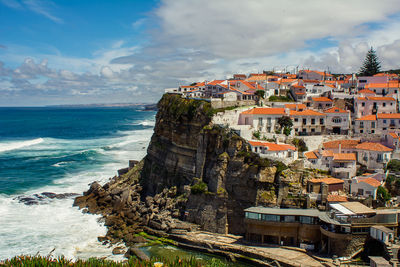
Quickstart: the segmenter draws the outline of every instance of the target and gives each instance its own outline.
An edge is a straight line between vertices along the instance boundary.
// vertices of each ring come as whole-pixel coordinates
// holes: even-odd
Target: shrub
[[[191,193],[196,194],[202,194],[207,192],[208,191],[208,187],[207,184],[201,181],[195,184],[196,185],[191,186]]]
[[[260,139],[260,131],[254,131],[253,133],[253,137],[257,138],[255,139]]]
[[[392,159],[392,161],[391,159],[387,165],[386,169],[390,171],[391,172],[400,172],[400,160]]]
[[[379,186],[377,190],[377,198],[382,201],[385,202],[389,201],[391,198],[391,196],[389,192],[384,187],[380,186]]]
[[[297,148],[299,152],[303,152],[308,151],[308,148],[306,144],[303,139],[295,138],[292,140],[292,144]]]

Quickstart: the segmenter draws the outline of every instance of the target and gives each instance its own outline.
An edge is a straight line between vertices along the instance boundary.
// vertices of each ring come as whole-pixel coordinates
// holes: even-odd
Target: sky
[[[0,106],[37,106],[63,104],[115,103],[156,103],[166,89],[199,81],[230,78],[235,73],[260,73],[264,70],[289,71],[306,68],[337,73],[352,73],[358,71],[367,52],[371,46],[375,49],[384,69],[400,69],[400,0],[323,0],[283,0],[279,1],[263,0],[118,0],[111,1],[101,0],[0,0]]]

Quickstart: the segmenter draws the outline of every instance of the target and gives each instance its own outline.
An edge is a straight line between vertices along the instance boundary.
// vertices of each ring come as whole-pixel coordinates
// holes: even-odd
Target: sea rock
[[[138,258],[143,261],[149,261],[150,259],[145,253],[138,248],[134,247],[130,247],[126,253],[125,252],[125,257],[128,258],[132,256],[136,256]]]
[[[125,254],[126,252],[124,248],[125,247],[117,246],[119,247],[115,247],[112,251],[112,254],[115,255]]]

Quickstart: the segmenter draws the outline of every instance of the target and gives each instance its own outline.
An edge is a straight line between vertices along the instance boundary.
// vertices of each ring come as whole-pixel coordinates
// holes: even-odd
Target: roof
[[[375,121],[376,119],[376,115],[368,115],[364,116],[360,118],[356,119],[356,121]]]
[[[346,202],[348,201],[346,196],[336,195],[328,195],[327,197],[327,201],[330,202]]]
[[[312,72],[316,73],[323,76],[333,76],[333,75],[328,73],[314,70],[300,70],[301,73],[301,71],[309,73]]]
[[[369,83],[365,85],[365,88],[399,88],[399,82],[395,81],[397,82],[380,83]]]
[[[325,112],[323,113],[348,113],[350,112],[336,107],[332,107],[323,111]]]
[[[309,182],[314,183],[324,183],[329,185],[330,184],[337,184],[344,183],[344,181],[340,179],[334,178],[321,178],[319,179],[316,178],[309,180]]]
[[[285,115],[285,109],[283,108],[252,108],[254,109],[247,110],[241,113],[242,114],[251,114],[256,115],[254,114],[265,115]]]
[[[358,140],[336,140],[334,141],[330,141],[323,143],[323,147],[326,149],[334,149],[339,148],[339,145],[341,145],[341,148],[356,148],[356,146],[361,142]]]
[[[334,155],[333,151],[329,150],[323,150],[322,152],[322,156],[325,157],[333,157]]]
[[[345,203],[337,204],[346,208],[352,212],[356,214],[360,214],[377,213],[372,209],[359,202],[343,202]]]
[[[393,151],[393,149],[387,147],[379,143],[368,142],[364,142],[364,143],[359,144],[355,147],[358,149],[372,151],[389,152]]]
[[[315,152],[313,151],[308,151],[310,152],[305,152],[304,155],[307,159],[318,159],[318,158]]]
[[[216,85],[221,83],[225,81],[226,80],[214,80],[209,82],[208,81],[207,85]]]
[[[376,188],[382,185],[381,184],[378,180],[377,180],[373,178],[369,177],[370,178],[366,178],[360,181],[361,182],[363,182],[368,184]]]
[[[315,209],[306,209],[282,208],[278,208],[258,207],[251,207],[244,210],[246,212],[251,212],[264,214],[283,215],[292,215],[297,216],[295,215],[305,216],[318,217],[322,214],[325,213]]]
[[[356,154],[354,153],[334,153],[333,158],[334,161],[356,161]]]
[[[321,113],[313,110],[308,109],[301,111],[291,110],[290,113],[291,116],[327,116],[323,113]]]
[[[326,97],[316,97],[311,99],[315,102],[333,102],[332,100]]]
[[[293,150],[293,151],[297,150],[294,146],[286,144],[279,144],[267,142],[251,141],[249,141],[250,145],[253,146],[260,146],[267,147],[267,150],[270,151],[278,151]]]
[[[292,109],[297,109],[295,108],[302,109],[306,109],[306,105],[304,104],[285,104],[285,108]]]
[[[400,119],[400,113],[394,113],[390,114],[384,113],[378,113],[377,116],[378,119]]]
[[[357,92],[360,94],[371,94],[375,95],[376,93],[368,89],[363,89]]]
[[[389,133],[390,136],[396,139],[400,138],[399,137],[396,133],[390,132],[392,133]]]

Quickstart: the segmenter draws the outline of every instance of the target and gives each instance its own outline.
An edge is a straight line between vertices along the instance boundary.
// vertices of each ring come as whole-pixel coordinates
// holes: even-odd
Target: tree
[[[287,136],[289,136],[291,132],[291,128],[293,125],[293,123],[290,117],[288,116],[281,116],[277,121],[278,125],[279,124],[281,131],[283,130],[283,133]]]
[[[265,94],[265,91],[263,90],[258,90],[255,92],[255,96],[256,95],[260,98],[264,98]]]
[[[362,76],[372,76],[380,72],[381,67],[380,62],[376,54],[376,52],[371,46],[371,48],[367,53],[362,66],[360,69],[359,75]]]
[[[391,197],[390,193],[386,190],[387,189],[381,186],[379,186],[377,190],[377,199],[383,202],[386,202],[390,200],[391,198]]]

